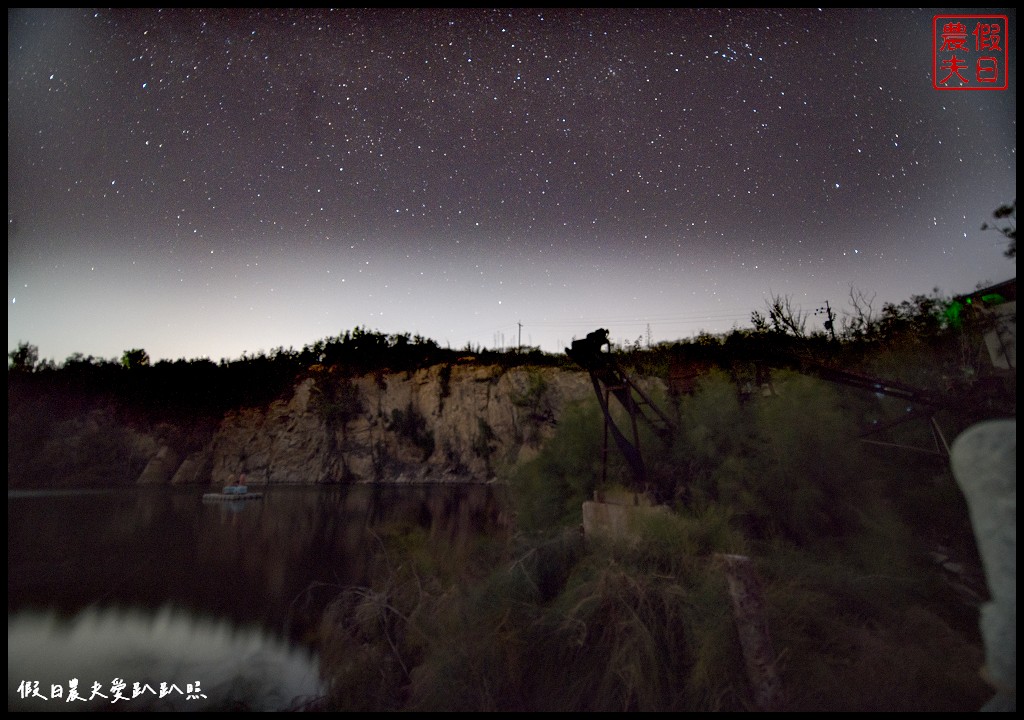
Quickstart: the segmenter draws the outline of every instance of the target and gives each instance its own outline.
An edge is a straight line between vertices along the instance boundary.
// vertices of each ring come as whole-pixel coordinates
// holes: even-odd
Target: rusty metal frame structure
[[[949,403],[930,393],[906,384],[830,367],[807,361],[796,361],[797,368],[801,373],[814,376],[830,382],[846,385],[882,395],[906,400],[923,406],[909,411],[906,415],[875,427],[860,435],[858,439],[866,443],[905,449],[948,458],[950,450],[949,445],[935,417],[936,411]],[[869,438],[910,421],[927,417],[934,444],[934,449],[873,439]]]
[[[604,429],[602,449],[602,482],[607,481],[608,438],[610,434],[623,455],[633,474],[637,489],[644,489],[647,480],[646,469],[640,449],[638,418],[644,421],[663,438],[670,438],[676,424],[653,401],[649,396],[615,360],[611,354],[601,352],[599,347],[576,347],[566,350],[567,355],[589,373],[593,387],[604,417]],[[613,396],[628,414],[630,439],[617,423],[611,413],[611,400]],[[645,407],[650,409],[650,413],[645,411]]]
[[[602,450],[602,483],[607,481],[608,440],[610,435],[621,452],[632,472],[637,489],[646,489],[647,474],[641,451],[638,418],[643,420],[663,438],[669,440],[676,425],[651,399],[629,374],[618,364],[610,352],[602,352],[602,347],[575,342],[573,349],[566,348],[567,355],[589,373],[604,419]],[[915,403],[921,407],[910,410],[907,415],[870,429],[857,438],[866,443],[899,448],[949,458],[949,445],[935,417],[935,412],[947,403],[936,396],[906,384],[830,367],[792,357],[776,357],[772,365],[793,367],[803,374],[814,376],[824,380]],[[871,437],[910,421],[927,417],[935,448],[927,448],[876,439]],[[628,431],[621,428],[612,415],[611,400],[614,396],[630,418]]]

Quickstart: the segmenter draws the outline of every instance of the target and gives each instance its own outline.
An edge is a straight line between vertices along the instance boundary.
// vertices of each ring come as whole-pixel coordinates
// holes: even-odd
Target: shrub
[[[392,411],[389,429],[401,437],[409,441],[415,446],[423,451],[423,461],[433,454],[435,447],[435,442],[433,433],[427,429],[426,419],[410,401],[405,411],[397,409]]]
[[[554,437],[541,450],[537,457],[515,468],[508,479],[510,484],[519,527],[526,531],[546,530],[580,522],[582,502],[592,496],[600,471],[601,417],[595,403],[567,407]]]
[[[553,422],[554,418],[548,397],[549,383],[544,373],[538,368],[528,368],[526,372],[526,386],[521,390],[515,391],[510,394],[510,400],[513,406],[524,411],[527,431],[525,439],[530,446],[535,447],[539,441],[539,429],[545,423]]]

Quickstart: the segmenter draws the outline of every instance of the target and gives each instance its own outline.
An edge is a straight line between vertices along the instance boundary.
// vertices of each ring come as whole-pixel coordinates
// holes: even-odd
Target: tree
[[[752,313],[751,320],[757,332],[766,332],[770,331],[800,338],[806,337],[805,330],[807,315],[794,307],[790,297],[773,294],[770,300],[766,300],[767,317],[757,310]]]
[[[877,328],[878,319],[874,308],[875,294],[868,296],[866,292],[851,285],[849,296],[852,310],[845,313],[845,318],[843,322],[843,336],[848,339],[861,339],[868,338]]]
[[[1016,252],[1016,229],[1015,225],[1016,221],[1016,199],[1010,204],[1004,204],[997,208],[993,213],[993,217],[1001,223],[990,226],[987,222],[982,224],[981,229],[984,230],[993,229],[1002,234],[1011,242],[1004,254],[1009,258],[1015,258]]]
[[[150,364],[150,359],[147,352],[143,349],[134,349],[124,351],[121,361],[124,368],[133,369],[141,367],[148,367]]]
[[[16,372],[33,372],[36,368],[39,362],[39,358],[38,347],[25,342],[20,342],[16,350],[10,351],[8,355],[10,361],[9,370]]]

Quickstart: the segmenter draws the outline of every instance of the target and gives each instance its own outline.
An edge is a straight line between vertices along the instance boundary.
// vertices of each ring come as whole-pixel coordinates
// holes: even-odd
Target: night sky
[[[851,285],[884,303],[933,290],[956,294],[1016,276],[1002,235],[979,229],[995,208],[1016,198],[1016,12],[1009,11],[1010,86],[1006,91],[938,91],[933,88],[932,10],[826,11],[403,10],[357,11],[8,10],[8,349],[25,340],[59,363],[76,352],[108,359],[140,347],[156,359],[228,358],[308,344],[358,326],[387,333],[417,333],[454,348],[512,346],[519,340],[552,352],[599,326],[610,328],[613,342],[673,340],[745,326],[771,293],[790,296],[801,309],[846,308]]]

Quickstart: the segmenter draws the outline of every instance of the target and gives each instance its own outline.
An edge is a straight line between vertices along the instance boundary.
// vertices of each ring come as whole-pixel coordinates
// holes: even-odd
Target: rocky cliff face
[[[520,368],[505,370],[496,366],[440,365],[412,372],[345,378],[324,369],[298,384],[290,400],[275,402],[268,407],[228,413],[206,450],[184,459],[191,468],[207,465],[204,454],[210,455],[210,481],[215,485],[227,482],[232,475],[245,472],[250,483],[321,483],[325,482],[488,479],[501,467],[531,458],[553,431],[565,405],[592,396],[590,380],[584,373],[548,368]]]
[[[266,408],[252,408],[228,413],[202,450],[182,455],[168,442],[156,450],[138,479],[139,483],[209,482],[217,486],[244,472],[251,483],[310,483],[325,482],[488,479],[500,468],[533,457],[553,431],[565,406],[594,395],[587,374],[548,368],[518,368],[507,371],[497,366],[448,365],[429,368],[410,373],[383,373],[353,378],[343,377],[332,369],[315,368],[312,376],[298,383],[290,399],[276,401]]]
[[[315,367],[292,388],[291,396],[263,406],[230,410],[219,420],[147,422],[109,400],[95,400],[55,414],[62,401],[59,394],[21,402],[8,420],[20,429],[18,436],[8,435],[19,456],[9,458],[9,487],[199,484],[224,485],[243,472],[251,484],[306,484],[348,482],[456,481],[492,479],[501,470],[532,458],[554,433],[567,405],[594,398],[588,374],[551,367],[505,367],[453,363],[407,372],[381,372],[352,378],[336,368]]]

